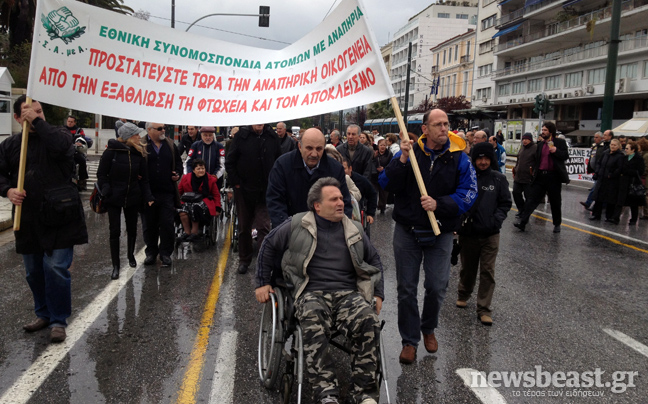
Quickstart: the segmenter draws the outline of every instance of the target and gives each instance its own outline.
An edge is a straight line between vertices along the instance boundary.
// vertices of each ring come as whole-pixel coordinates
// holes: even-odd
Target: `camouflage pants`
[[[304,350],[306,366],[309,381],[313,388],[314,399],[319,400],[327,396],[339,396],[338,383],[333,362],[328,352],[329,343],[333,330],[337,330],[351,342],[351,361],[353,389],[352,394],[357,402],[371,396],[378,401],[379,390],[376,381],[379,350],[378,341],[380,330],[378,317],[369,303],[356,291],[325,292],[320,291],[306,292],[295,301],[296,316],[303,330]]]

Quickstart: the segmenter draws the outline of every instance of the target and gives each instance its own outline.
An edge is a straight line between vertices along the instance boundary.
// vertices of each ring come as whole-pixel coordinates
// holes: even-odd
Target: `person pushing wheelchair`
[[[327,352],[333,329],[338,331],[352,343],[352,393],[355,403],[374,404],[378,402],[379,388],[376,382],[376,374],[379,364],[379,340],[380,326],[378,318],[384,298],[382,265],[378,254],[358,222],[353,222],[344,215],[344,203],[339,181],[331,177],[324,177],[315,182],[308,192],[307,204],[310,211],[296,214],[271,231],[262,243],[257,261],[257,288],[255,292],[257,302],[266,303],[274,291],[272,287],[273,271],[281,267],[285,282],[293,286],[291,292],[295,300],[295,315],[303,330],[304,350],[308,379],[313,388],[314,401],[322,404],[338,403],[339,390],[333,362]],[[375,311],[370,303],[375,297]],[[320,244],[316,240],[326,240]]]

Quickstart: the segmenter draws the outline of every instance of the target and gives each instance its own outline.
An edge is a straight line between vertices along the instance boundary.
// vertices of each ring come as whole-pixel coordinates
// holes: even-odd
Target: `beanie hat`
[[[533,141],[533,137],[531,133],[528,132],[526,133],[522,136],[522,140],[527,139]]]
[[[130,122],[125,122],[118,130],[118,134],[120,138],[124,141],[128,140],[131,137],[135,135],[139,135],[144,132],[146,132],[146,130],[138,127],[138,126]]]
[[[474,144],[471,152],[471,156],[473,163],[480,157],[488,157],[491,162],[495,160],[495,155],[493,147],[489,142],[483,142]]]
[[[214,127],[212,126],[203,126],[202,128],[201,126],[200,132],[203,133],[207,132],[208,133],[215,133],[216,131]]]

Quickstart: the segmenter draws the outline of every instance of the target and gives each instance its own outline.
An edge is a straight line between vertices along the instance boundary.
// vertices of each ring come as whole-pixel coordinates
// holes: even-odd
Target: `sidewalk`
[[[0,197],[0,231],[3,231],[12,228],[13,224],[12,215],[12,204],[10,203],[8,198],[4,198]]]

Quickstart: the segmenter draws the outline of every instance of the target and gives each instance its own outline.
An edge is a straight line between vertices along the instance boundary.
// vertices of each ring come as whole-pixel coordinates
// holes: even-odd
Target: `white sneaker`
[[[377,403],[373,398],[369,397],[370,398],[366,398],[359,404],[377,404]]]

